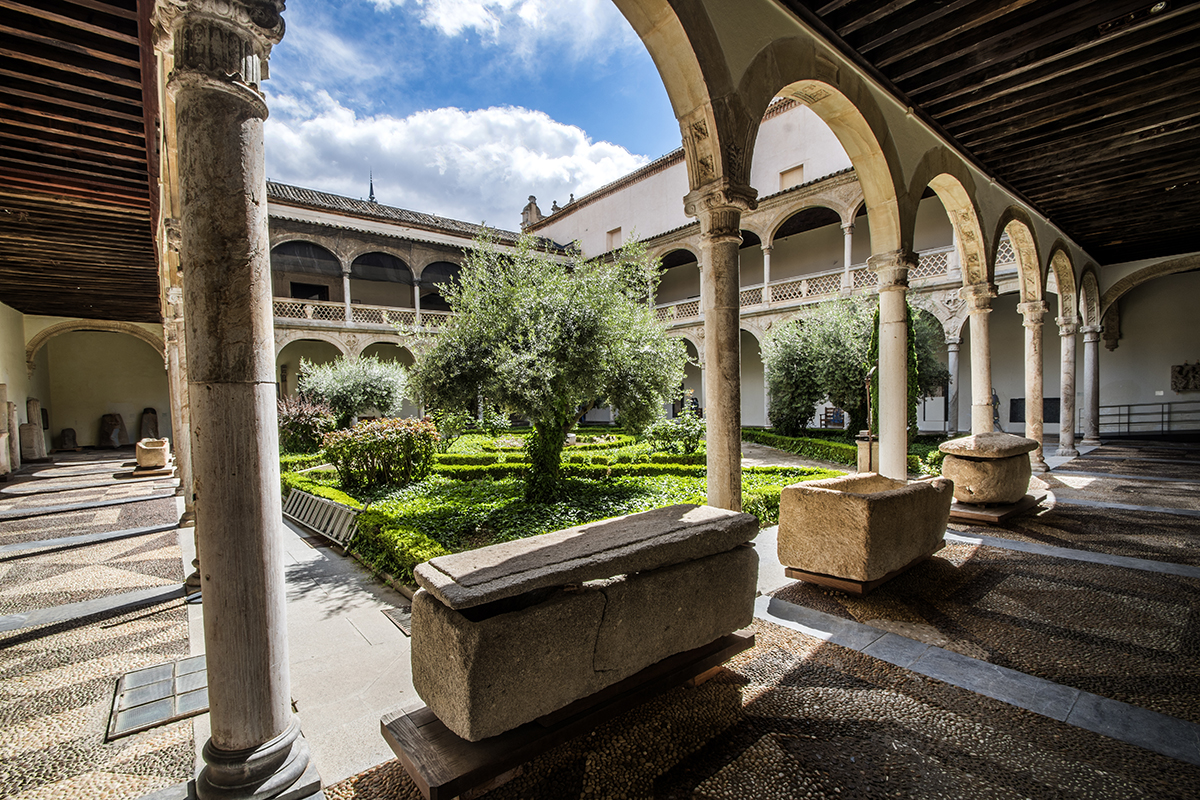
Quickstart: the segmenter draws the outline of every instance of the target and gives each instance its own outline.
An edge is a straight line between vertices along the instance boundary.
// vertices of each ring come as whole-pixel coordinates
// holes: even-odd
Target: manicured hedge
[[[326,457],[320,452],[315,453],[301,454],[285,454],[280,457],[280,461],[281,473],[295,472],[313,467],[318,466],[326,462]]]
[[[836,463],[852,465],[857,463],[857,446],[833,441],[798,437],[787,437],[759,430],[743,429],[742,436],[744,440],[766,445],[804,457]]]
[[[378,572],[386,573],[409,585],[415,584],[413,569],[419,564],[432,558],[448,554],[447,550],[435,541],[411,527],[390,524],[389,518],[376,512],[366,511],[358,516],[358,533],[352,541],[351,548],[361,560]]]
[[[702,452],[688,454],[652,453],[647,457],[651,463],[670,463],[684,465],[706,465],[706,453]]]
[[[767,527],[778,523],[781,492],[784,487],[777,485],[759,487],[743,491],[742,496],[742,510],[758,518],[760,528]]]
[[[323,475],[336,480],[336,473],[329,470],[312,473],[301,473],[289,472],[281,474],[281,482],[285,500],[292,488],[357,509],[363,508],[363,504],[352,496],[340,490],[324,484],[318,481]]]

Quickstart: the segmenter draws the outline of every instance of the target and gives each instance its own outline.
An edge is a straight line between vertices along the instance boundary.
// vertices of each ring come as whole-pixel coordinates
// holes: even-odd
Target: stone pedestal
[[[961,503],[985,505],[1016,503],[1027,493],[1032,472],[1029,458],[1026,454],[1037,448],[1037,441],[1005,433],[987,432],[944,442],[938,447],[945,455],[942,467],[942,475],[954,482],[954,498]]]
[[[877,473],[879,462],[879,440],[875,437],[868,437],[865,431],[856,437],[857,455],[856,472],[861,473]]]
[[[147,438],[139,441],[136,446],[136,460],[138,470],[157,470],[166,468],[168,460],[169,444],[168,439],[153,439]]]
[[[42,408],[39,400],[35,398],[27,398],[27,424],[20,426],[20,433],[22,457],[26,461],[40,461],[46,459],[47,455],[44,430],[42,422]]]

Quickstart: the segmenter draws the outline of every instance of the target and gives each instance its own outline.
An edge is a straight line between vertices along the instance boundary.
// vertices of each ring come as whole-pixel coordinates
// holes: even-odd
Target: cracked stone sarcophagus
[[[414,570],[420,587],[412,604],[412,671],[415,691],[446,727],[468,741],[478,741],[542,717],[622,680],[667,657],[706,645],[752,622],[759,559],[750,543],[759,528],[754,516],[704,506],[678,505],[433,559]]]

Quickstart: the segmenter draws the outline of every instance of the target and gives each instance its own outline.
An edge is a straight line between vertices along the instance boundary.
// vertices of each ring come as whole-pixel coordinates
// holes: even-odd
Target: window
[[[622,228],[619,227],[607,232],[607,249],[611,251],[621,246],[622,244]]]
[[[801,164],[780,172],[780,184],[779,189],[782,191],[804,183],[804,165]]]
[[[329,297],[329,286],[295,282],[290,282],[290,292],[293,299],[311,300],[318,301],[328,301]]]

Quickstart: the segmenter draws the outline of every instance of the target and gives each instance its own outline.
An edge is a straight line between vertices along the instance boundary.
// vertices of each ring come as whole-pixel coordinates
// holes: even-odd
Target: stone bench
[[[953,492],[953,483],[945,478],[908,482],[887,478],[871,472],[843,477],[798,483],[782,489],[777,554],[788,576],[861,595],[929,557],[943,546]]]
[[[758,556],[748,543],[758,532],[754,516],[703,506],[678,505],[433,559],[414,569],[420,588],[412,601],[412,672],[415,691],[447,728],[472,743],[511,730],[613,685],[670,656],[704,646],[751,623],[757,583]]]

